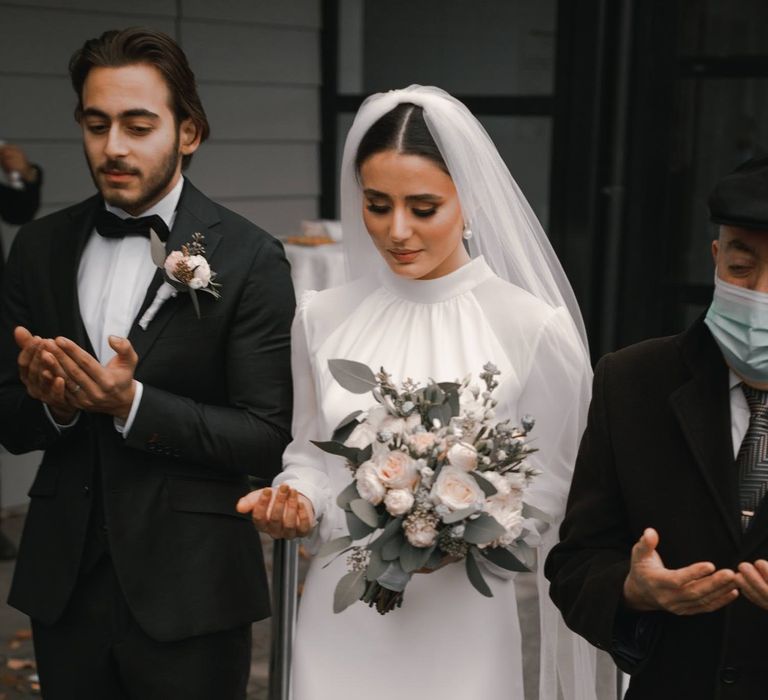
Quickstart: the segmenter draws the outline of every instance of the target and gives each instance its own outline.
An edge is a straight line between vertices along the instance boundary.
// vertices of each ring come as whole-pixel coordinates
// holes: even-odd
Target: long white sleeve
[[[330,437],[321,433],[318,417],[318,401],[308,342],[307,325],[307,307],[317,292],[308,291],[301,296],[292,328],[292,367],[294,402],[292,429],[293,440],[285,450],[283,458],[283,471],[273,481],[274,487],[285,482],[311,500],[318,522],[318,536],[325,540],[330,534],[324,532],[332,518],[324,517],[328,512],[329,506],[333,505],[335,496],[332,492],[324,455],[310,440],[325,440]]]

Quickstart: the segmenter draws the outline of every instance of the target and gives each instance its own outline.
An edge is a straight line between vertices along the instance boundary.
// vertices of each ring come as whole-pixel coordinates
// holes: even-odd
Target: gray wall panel
[[[215,82],[259,82],[314,85],[319,83],[319,34],[313,31],[272,28],[255,25],[220,25],[194,21],[183,21],[181,31],[182,43],[199,80]]]
[[[82,146],[79,142],[67,143],[31,143],[20,140],[18,143],[25,151],[32,162],[40,163],[45,172],[43,196],[46,205],[56,205],[73,203],[92,195],[95,191],[86,163]]]
[[[69,60],[73,52],[87,39],[98,35],[106,30],[140,24],[164,31],[172,35],[174,31],[173,21],[156,17],[114,15],[108,14],[83,13],[2,6],[3,26],[13,29],[3,31],[3,38],[0,42],[0,72],[7,73],[66,75]]]
[[[76,104],[76,96],[67,77],[26,76],[0,76],[0,94],[3,98],[0,102],[0,138],[7,140],[36,139],[81,139],[80,129],[74,120],[73,112]]]
[[[212,138],[217,141],[226,140],[305,140],[320,141],[319,115],[319,94],[317,88],[304,88],[240,85],[221,85],[205,84],[200,87],[201,96],[211,124]]]
[[[320,27],[320,9],[317,0],[239,0],[229,0],[225,3],[215,3],[210,0],[182,0],[182,15],[186,18],[207,18],[234,21],[258,22],[316,28]]]
[[[282,199],[272,200],[268,199],[245,201],[227,201],[223,199],[218,199],[223,205],[235,211],[272,234],[279,237],[299,234],[301,221],[307,219],[313,219],[317,217],[317,198],[300,198],[298,199]]]
[[[176,16],[176,0],[133,0],[129,3],[106,0],[22,0],[17,2],[7,4],[23,4],[30,7],[55,8],[71,11],[91,11],[100,12],[111,11],[122,14],[130,15],[137,14],[153,15]],[[1,6],[7,3],[0,3]]]
[[[204,145],[196,155],[189,171],[190,177],[200,189],[213,198],[247,198],[255,196],[264,197],[294,195],[305,196],[318,194],[319,189],[316,146],[311,144],[259,144],[237,145],[211,143]]]

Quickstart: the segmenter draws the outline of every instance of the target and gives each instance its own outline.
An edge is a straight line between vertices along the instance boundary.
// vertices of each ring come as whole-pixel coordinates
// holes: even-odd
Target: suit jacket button
[[[722,670],[720,676],[721,682],[724,684],[731,685],[736,683],[739,679],[740,674],[737,668],[733,667],[727,667]]]
[[[90,492],[90,487],[87,485],[85,485],[83,489],[83,492],[85,496],[89,496]]]

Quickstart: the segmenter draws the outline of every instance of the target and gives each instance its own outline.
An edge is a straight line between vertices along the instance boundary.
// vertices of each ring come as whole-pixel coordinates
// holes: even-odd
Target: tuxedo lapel
[[[203,233],[206,257],[210,262],[222,235],[214,229],[221,220],[213,203],[185,179],[184,185],[177,209],[177,214],[166,245],[166,254],[181,249],[182,245],[189,243],[194,233]],[[166,325],[183,305],[192,303],[187,292],[179,292],[177,296],[168,300],[163,304],[145,330],[138,325],[139,320],[152,302],[164,278],[163,272],[158,269],[148,289],[140,309],[133,323],[128,337],[138,355],[140,365]]]
[[[103,206],[101,197],[97,195],[85,201],[70,212],[71,226],[71,235],[58,235],[54,238],[51,249],[52,256],[53,286],[57,290],[56,301],[60,324],[59,333],[71,339],[82,347],[92,352],[90,340],[87,335],[80,311],[78,292],[78,280],[79,264],[86,244],[93,230],[95,216],[100,207]]]
[[[728,377],[728,369],[717,346],[703,323],[699,322],[684,335],[681,350],[692,373],[691,379],[670,396],[670,402],[697,465],[727,530],[737,546],[741,543],[737,498],[737,477],[732,445]]]

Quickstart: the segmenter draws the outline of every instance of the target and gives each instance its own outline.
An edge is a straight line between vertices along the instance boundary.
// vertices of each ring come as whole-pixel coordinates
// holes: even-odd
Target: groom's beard
[[[170,188],[170,184],[176,174],[181,155],[179,151],[180,136],[177,130],[174,142],[159,164],[152,170],[144,171],[140,168],[131,166],[123,159],[107,160],[98,166],[91,162],[86,150],[85,154],[92,180],[106,202],[112,206],[119,208],[137,217],[162,198]],[[133,175],[139,183],[138,191],[125,189],[110,183],[106,180],[105,171],[115,171]]]

